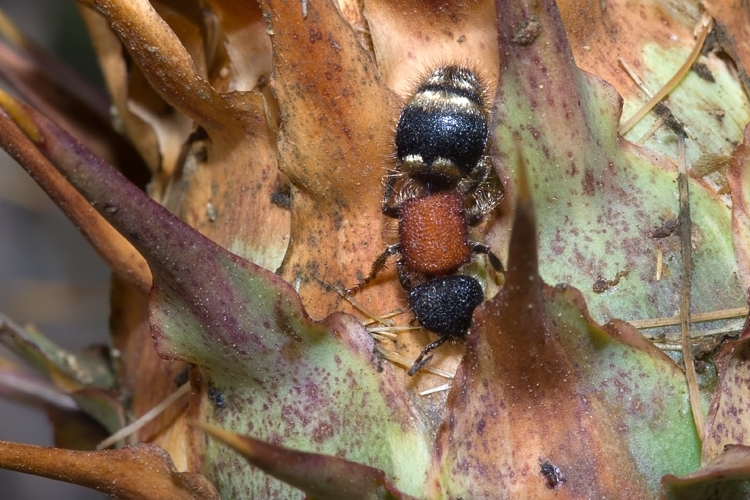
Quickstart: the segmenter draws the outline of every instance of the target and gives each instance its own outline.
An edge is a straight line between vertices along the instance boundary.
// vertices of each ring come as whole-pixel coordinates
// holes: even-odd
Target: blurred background
[[[108,296],[109,271],[75,229],[20,167],[4,153],[0,151],[0,311],[19,324],[32,323],[57,344],[71,350],[78,350],[92,344],[107,343]],[[90,80],[102,86],[94,56],[74,0],[0,0],[0,8],[33,40],[55,53]],[[44,498],[85,500],[106,498],[92,490],[20,473],[0,470],[0,498],[22,500]],[[47,446],[52,446],[52,432],[44,411],[0,398],[0,439]]]

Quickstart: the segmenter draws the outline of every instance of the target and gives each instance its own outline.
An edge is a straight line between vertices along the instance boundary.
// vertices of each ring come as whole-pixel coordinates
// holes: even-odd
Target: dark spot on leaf
[[[326,422],[322,422],[313,430],[312,435],[313,441],[318,444],[319,444],[332,437],[334,433],[331,425]]]
[[[620,279],[628,275],[628,270],[624,270],[617,273],[614,280],[607,280],[603,278],[600,278],[596,280],[592,287],[593,292],[598,294],[602,293],[619,284]]]
[[[194,159],[196,163],[206,163],[208,160],[208,149],[204,146],[196,148],[193,152]]]
[[[526,20],[519,26],[517,26],[514,32],[513,41],[520,45],[527,45],[533,42],[540,33],[542,28],[541,24],[535,16],[530,19]]]
[[[595,293],[602,293],[608,289],[609,288],[606,280],[600,278],[593,284],[592,288],[594,292]]]
[[[181,386],[187,382],[189,378],[189,370],[190,368],[188,364],[174,379],[174,382],[178,387]]]
[[[687,137],[687,133],[683,124],[674,116],[669,108],[663,103],[658,103],[654,109],[655,114],[663,119],[663,124],[679,136]]]
[[[711,83],[715,83],[715,79],[712,74],[708,66],[705,63],[697,62],[693,64],[691,69],[701,78]]]
[[[208,135],[206,131],[203,127],[199,126],[189,135],[187,140],[187,144],[192,144],[199,141],[203,141],[208,139]]]
[[[217,388],[213,387],[208,387],[208,398],[214,403],[216,407],[220,408],[224,408],[228,405],[224,396]]]
[[[540,466],[540,472],[544,477],[546,481],[546,486],[550,489],[554,489],[562,483],[566,481],[566,479],[558,467],[546,460],[539,458]]]
[[[486,425],[485,419],[484,421],[483,419],[479,421],[477,425],[477,434],[481,435],[483,432]]]
[[[677,219],[671,219],[664,222],[659,226],[652,229],[651,234],[651,238],[658,239],[667,237],[671,235],[677,228],[679,223]]]
[[[271,195],[271,202],[280,207],[287,209],[291,209],[291,193],[289,185],[281,187],[275,192]]]
[[[323,35],[318,31],[311,29],[308,31],[309,41],[311,44],[321,40],[323,39]]]
[[[595,193],[595,182],[593,173],[591,169],[586,169],[582,183],[583,191],[585,195],[589,196],[593,196]]]

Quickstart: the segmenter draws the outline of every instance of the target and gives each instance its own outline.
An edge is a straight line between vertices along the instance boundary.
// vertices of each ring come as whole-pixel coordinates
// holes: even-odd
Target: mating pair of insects
[[[399,281],[408,294],[408,304],[420,326],[439,335],[438,339],[424,348],[408,372],[412,376],[432,358],[426,355],[449,339],[464,337],[470,326],[474,309],[484,300],[484,290],[475,277],[456,273],[478,253],[486,254],[491,265],[498,272],[503,272],[502,263],[485,244],[469,240],[469,227],[476,225],[494,208],[503,194],[503,188],[493,169],[488,151],[489,117],[486,92],[477,75],[468,68],[460,66],[445,66],[432,71],[422,82],[401,112],[395,136],[397,167],[385,177],[382,211],[386,216],[398,219],[398,242],[387,247],[373,264],[370,274],[347,292],[352,293],[366,285],[381,271],[389,257],[399,255],[396,265]]]

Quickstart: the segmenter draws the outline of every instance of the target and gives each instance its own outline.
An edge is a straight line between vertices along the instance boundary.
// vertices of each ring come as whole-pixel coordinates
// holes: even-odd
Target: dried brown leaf
[[[113,497],[128,500],[158,499],[215,500],[219,498],[214,486],[201,475],[176,470],[169,455],[160,447],[149,444],[141,444],[120,449],[91,452],[67,450],[0,441],[0,467],[8,469],[72,483],[98,490]]]
[[[495,17],[494,1],[484,0],[468,3],[440,3],[409,0],[368,2],[366,13],[379,70],[384,82],[399,95],[404,96],[414,91],[415,83],[429,71],[440,65],[451,64],[466,64],[480,72],[483,80],[490,88],[490,94],[494,93],[499,76],[498,46],[493,24]]]
[[[279,102],[283,126],[278,141],[279,169],[288,176],[292,184],[291,243],[281,273],[290,282],[298,282],[300,294],[311,315],[320,317],[340,308],[341,298],[317,280],[346,286],[357,282],[357,273],[364,273],[384,245],[382,217],[371,220],[372,214],[380,214],[380,182],[388,165],[391,135],[390,126],[397,110],[393,96],[380,82],[375,63],[331,2],[309,3],[307,18],[303,18],[300,4],[269,1],[261,2],[271,29],[275,65],[272,84]],[[388,310],[384,305],[388,299],[370,303],[373,286],[362,295],[369,308]],[[395,290],[395,283],[389,283],[389,289]]]

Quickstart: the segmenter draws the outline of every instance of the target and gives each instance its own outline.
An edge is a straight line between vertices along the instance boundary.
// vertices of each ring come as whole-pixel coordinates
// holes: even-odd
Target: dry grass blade
[[[444,384],[439,386],[423,391],[418,394],[421,396],[425,396],[436,393],[450,390],[452,386],[451,384]]]
[[[689,187],[689,178],[685,162],[685,137],[678,134],[679,153],[678,166],[678,181],[680,206],[679,217],[679,230],[682,261],[680,320],[682,335],[682,349],[693,417],[699,437],[702,442],[705,438],[705,421],[701,405],[700,392],[692,352],[692,344],[690,334],[690,305],[692,278],[692,249]]]
[[[696,314],[691,316],[691,323],[697,323],[736,318],[747,316],[749,311],[748,307],[741,307],[729,309]],[[627,322],[639,330],[679,325],[680,323],[680,316],[629,321]]]
[[[696,42],[690,54],[681,67],[665,85],[634,114],[618,128],[618,133],[623,136],[648,113],[655,106],[671,92],[687,73],[695,62],[701,51],[705,42],[707,36],[713,25],[713,19],[704,12],[698,24],[701,28],[698,34]]]
[[[145,414],[127,426],[124,427],[101,442],[96,447],[97,450],[105,449],[139,430],[150,422],[170,406],[183,396],[189,392],[190,388],[190,383],[186,383]]]
[[[705,154],[698,159],[690,168],[690,176],[694,178],[700,178],[727,167],[731,158],[730,156],[714,154]]]
[[[388,350],[378,346],[375,348],[385,359],[404,368],[410,368],[413,364],[413,360],[406,357],[393,351]],[[454,379],[453,375],[445,371],[428,366],[423,367],[421,371],[430,373],[449,379]]]

